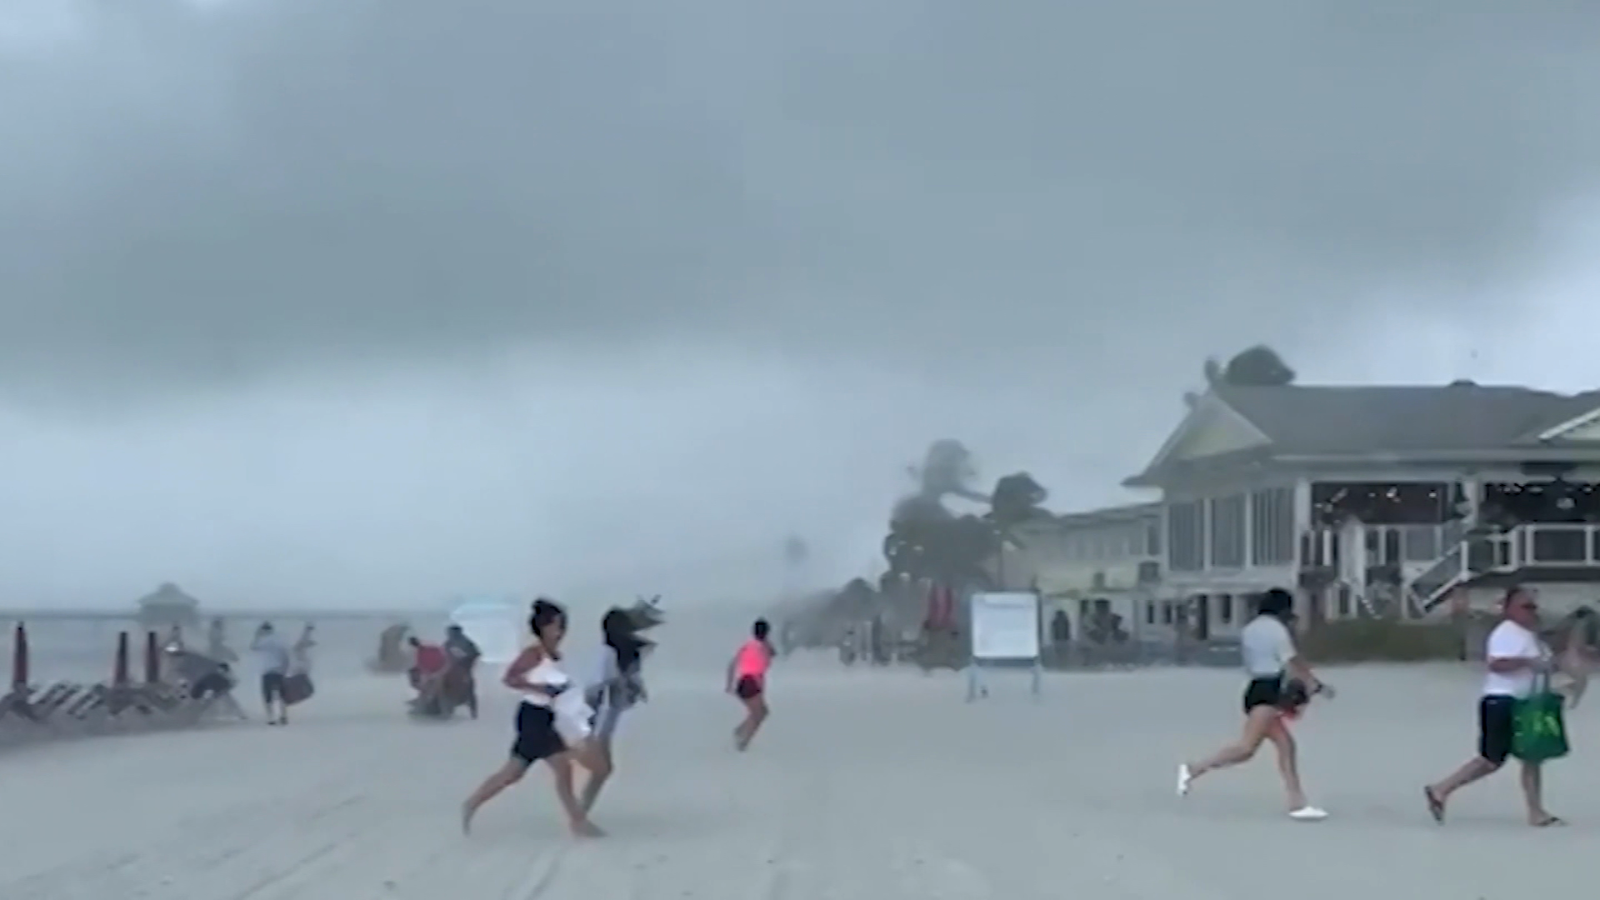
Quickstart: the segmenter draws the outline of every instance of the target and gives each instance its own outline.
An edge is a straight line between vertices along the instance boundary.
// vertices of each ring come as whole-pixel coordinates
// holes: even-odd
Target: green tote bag
[[[1551,690],[1549,675],[1541,674],[1536,679],[1533,691],[1528,697],[1516,699],[1513,709],[1513,730],[1512,755],[1525,762],[1542,762],[1567,756],[1570,748],[1564,721],[1564,696]]]

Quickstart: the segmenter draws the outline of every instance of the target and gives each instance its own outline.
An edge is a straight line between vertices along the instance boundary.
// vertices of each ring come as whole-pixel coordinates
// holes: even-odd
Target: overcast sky
[[[844,579],[873,563],[887,508],[908,485],[903,470],[933,438],[958,437],[974,450],[987,480],[1026,467],[1070,510],[1124,499],[1115,482],[1138,468],[1178,419],[1205,357],[1269,341],[1311,382],[1517,380],[1570,389],[1600,386],[1593,352],[1600,167],[1600,7],[1581,2],[1216,0],[1208,4],[813,0],[554,3],[537,0],[13,0],[0,8],[0,582],[7,605],[117,603],[173,579],[213,604],[407,604],[472,592],[765,594],[783,581],[782,538],[803,534],[816,551],[803,580]]]

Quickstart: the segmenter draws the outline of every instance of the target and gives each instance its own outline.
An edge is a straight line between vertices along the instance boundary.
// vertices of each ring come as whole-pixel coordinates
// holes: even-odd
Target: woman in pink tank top
[[[735,747],[741,751],[746,749],[769,712],[764,696],[766,674],[774,653],[768,639],[769,625],[765,619],[755,621],[752,630],[752,637],[743,644],[730,662],[727,672],[727,690],[739,698],[746,708],[746,717],[734,731]]]

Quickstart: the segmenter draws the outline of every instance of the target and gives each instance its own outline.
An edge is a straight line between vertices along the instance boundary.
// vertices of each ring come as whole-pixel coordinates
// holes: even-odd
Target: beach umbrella
[[[14,628],[14,648],[13,653],[11,683],[14,691],[20,691],[27,686],[29,679],[29,649],[27,632],[24,624],[19,622]]]
[[[160,681],[160,644],[158,634],[154,631],[147,631],[144,652],[144,679],[146,683],[155,683]]]
[[[119,686],[125,685],[131,680],[130,673],[129,635],[127,631],[120,631],[118,635],[116,650],[114,660],[113,683]]]

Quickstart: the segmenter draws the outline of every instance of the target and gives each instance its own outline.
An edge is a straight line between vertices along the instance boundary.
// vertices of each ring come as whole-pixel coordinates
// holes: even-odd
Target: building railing
[[[1498,564],[1497,568],[1514,569],[1533,566],[1552,567],[1589,567],[1600,566],[1600,524],[1526,524],[1501,534],[1492,535],[1487,538],[1496,548],[1495,560]]]
[[[1465,538],[1459,541],[1431,567],[1412,581],[1412,590],[1424,611],[1431,610],[1447,600],[1452,589],[1476,575],[1515,572],[1526,569],[1600,569],[1600,524],[1526,523],[1502,532]]]
[[[1440,524],[1362,525],[1363,563],[1368,566],[1391,564],[1434,562],[1461,540],[1466,530],[1465,523],[1459,520]],[[1302,534],[1302,565],[1316,567],[1338,567],[1341,561],[1342,528],[1329,526],[1310,529]]]

